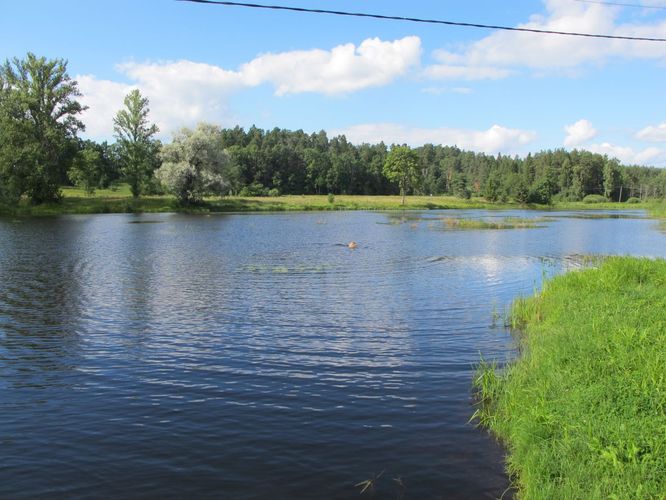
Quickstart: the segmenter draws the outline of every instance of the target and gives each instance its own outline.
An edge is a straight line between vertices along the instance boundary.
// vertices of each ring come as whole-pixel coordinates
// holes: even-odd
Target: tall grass
[[[508,469],[522,498],[619,498],[666,498],[666,261],[612,256],[596,267],[553,278],[536,297],[516,301],[510,314],[511,325],[522,329],[519,341],[521,353],[517,361],[502,370],[483,362],[475,380],[480,405],[475,417],[501,439],[508,448]]]

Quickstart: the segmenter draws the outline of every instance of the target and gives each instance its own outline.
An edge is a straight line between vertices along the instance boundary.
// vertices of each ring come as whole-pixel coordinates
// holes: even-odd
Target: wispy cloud
[[[584,65],[601,65],[614,58],[666,61],[666,44],[619,40],[606,40],[566,36],[536,35],[530,33],[498,31],[478,41],[464,45],[460,49],[435,51],[433,55],[438,62],[425,68],[424,72],[429,78],[466,80],[475,79],[499,79],[526,69],[542,75],[547,71],[556,72],[568,76],[577,74],[574,70]],[[593,3],[573,2],[569,0],[546,0],[546,16],[534,15],[525,23],[517,27],[545,30],[608,34],[623,36],[666,38],[666,21],[621,23],[617,21],[620,9],[616,6]]]
[[[536,137],[536,133],[532,131],[509,128],[495,124],[486,130],[476,130],[449,128],[425,128],[409,127],[392,123],[372,123],[370,124],[360,124],[341,129],[330,131],[334,134],[344,134],[352,143],[377,143],[381,141],[387,143],[408,144],[412,146],[418,146],[428,143],[447,145],[455,145],[464,149],[494,154],[499,153],[512,154],[521,152],[522,147],[532,142]]]
[[[662,123],[655,126],[648,126],[636,133],[636,138],[641,140],[653,142],[666,142],[666,123]]]
[[[610,157],[616,158],[625,164],[646,165],[663,165],[666,161],[666,151],[660,148],[652,147],[640,150],[636,150],[630,147],[613,144],[605,142],[598,144],[593,144],[584,148],[592,152],[607,155]]]

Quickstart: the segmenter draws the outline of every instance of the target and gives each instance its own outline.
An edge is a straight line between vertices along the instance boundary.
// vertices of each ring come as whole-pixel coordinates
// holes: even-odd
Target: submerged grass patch
[[[541,292],[533,297],[516,301],[510,314],[512,326],[522,329],[518,340],[521,354],[518,360],[501,370],[483,362],[475,381],[481,403],[475,417],[502,440],[508,448],[508,469],[522,498],[666,498],[666,261],[624,257],[608,257],[595,268],[568,273],[548,281]]]

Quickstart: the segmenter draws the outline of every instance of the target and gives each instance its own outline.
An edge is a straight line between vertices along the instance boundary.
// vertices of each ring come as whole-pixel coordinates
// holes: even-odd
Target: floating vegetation
[[[384,475],[384,470],[379,473],[374,475],[369,479],[357,483],[353,486],[359,489],[359,495],[366,496],[384,498],[395,498],[399,500],[404,499],[407,492],[407,487],[402,476],[386,477],[380,481]]]
[[[548,219],[542,218],[529,218],[507,217],[493,220],[483,219],[459,218],[446,217],[441,219],[447,229],[511,229],[534,228],[539,228],[544,227],[542,223],[548,221]]]
[[[356,487],[360,488],[360,494],[368,493],[370,494],[374,493],[376,483],[381,477],[385,473],[382,470],[379,474],[373,475],[373,477],[355,484],[355,488]]]
[[[165,222],[163,221],[152,220],[148,220],[142,221],[144,220],[141,220],[137,221],[128,221],[129,224],[157,224]]]
[[[240,269],[244,272],[247,272],[255,274],[316,274],[326,272],[329,266],[321,265],[299,265],[291,267],[283,265],[275,266],[277,265],[255,264],[247,264]]]

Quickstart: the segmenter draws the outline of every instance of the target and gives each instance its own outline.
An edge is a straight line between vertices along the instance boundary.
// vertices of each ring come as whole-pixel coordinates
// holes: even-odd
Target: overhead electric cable
[[[598,0],[573,0],[582,3],[587,3],[604,5],[628,7],[650,9],[657,9],[666,10],[666,6],[648,5],[614,2]]]
[[[307,13],[379,19],[384,20],[392,20],[444,25],[488,29],[556,35],[575,36],[593,38],[659,42],[666,42],[666,38],[637,37],[601,34],[559,31],[501,26],[472,23],[398,16],[393,16],[377,14],[320,9],[260,4],[218,0],[176,0],[176,1],[227,6],[231,6],[261,9],[288,11]]]

